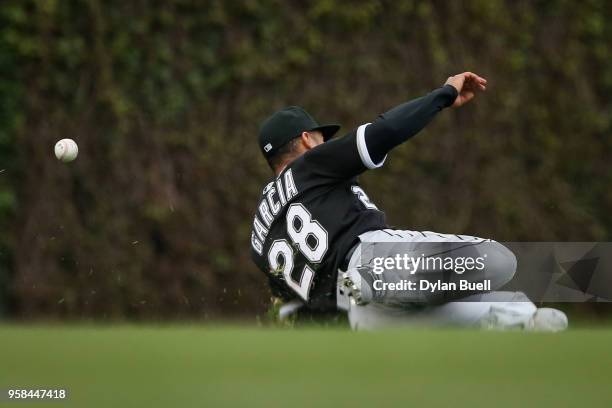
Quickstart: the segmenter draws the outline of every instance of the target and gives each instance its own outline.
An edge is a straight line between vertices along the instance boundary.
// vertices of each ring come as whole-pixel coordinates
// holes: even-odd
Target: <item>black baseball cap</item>
[[[319,125],[310,114],[300,107],[296,106],[289,106],[276,112],[263,122],[260,128],[259,135],[259,146],[263,155],[267,158],[272,156],[277,150],[277,149],[293,139],[300,136],[305,131],[320,131],[323,135],[325,141],[329,140],[340,129],[340,125],[336,124],[331,124]]]

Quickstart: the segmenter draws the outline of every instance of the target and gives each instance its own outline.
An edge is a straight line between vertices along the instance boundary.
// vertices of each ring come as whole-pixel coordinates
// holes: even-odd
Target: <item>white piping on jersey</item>
[[[367,146],[365,139],[365,128],[371,123],[366,123],[358,127],[357,131],[357,135],[356,139],[359,155],[364,165],[369,169],[373,169],[381,167],[384,163],[387,157],[386,155],[379,163],[374,163],[368,151]]]

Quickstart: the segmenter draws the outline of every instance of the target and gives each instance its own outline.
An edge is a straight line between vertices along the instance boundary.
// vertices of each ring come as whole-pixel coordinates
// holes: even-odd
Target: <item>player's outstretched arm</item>
[[[449,77],[444,86],[435,90],[427,95],[402,104],[379,116],[379,118],[365,129],[365,141],[369,155],[374,163],[381,163],[389,151],[396,146],[406,141],[415,135],[434,119],[433,118],[443,109],[450,106],[457,107],[464,105],[476,96],[476,92],[486,90],[487,81],[483,78],[470,72],[464,73]]]

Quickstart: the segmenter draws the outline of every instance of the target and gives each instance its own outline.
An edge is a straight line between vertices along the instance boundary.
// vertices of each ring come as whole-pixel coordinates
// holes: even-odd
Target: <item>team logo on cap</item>
[[[269,143],[264,146],[264,150],[265,152],[269,152],[272,148],[272,145]]]

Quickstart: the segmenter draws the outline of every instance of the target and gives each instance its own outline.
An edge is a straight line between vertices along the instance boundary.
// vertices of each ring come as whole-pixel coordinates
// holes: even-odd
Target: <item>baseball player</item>
[[[513,277],[516,267],[516,260],[512,252],[497,242],[476,237],[390,229],[385,222],[385,215],[369,198],[356,179],[364,171],[382,167],[389,152],[418,133],[444,109],[461,107],[487,88],[487,80],[473,73],[466,72],[450,77],[443,86],[424,96],[402,104],[381,115],[371,123],[365,123],[342,137],[331,139],[341,126],[335,124],[319,125],[303,108],[292,106],[279,110],[262,123],[259,135],[259,146],[275,176],[264,187],[255,212],[251,237],[252,257],[257,267],[267,275],[273,294],[287,303],[283,313],[299,307],[322,311],[339,309],[347,312],[352,329],[365,329],[418,323],[505,328],[516,328],[555,331],[565,329],[568,321],[563,313],[554,309],[539,309],[521,292],[494,292]],[[486,242],[487,257],[486,273],[492,283],[486,291],[441,298],[427,295],[412,300],[406,292],[384,292],[373,287],[372,254],[362,250],[367,243],[385,243],[403,245],[421,245],[425,243],[462,243],[445,254],[453,260],[465,255],[466,248],[476,256]],[[474,282],[483,276],[466,273],[463,277]]]

